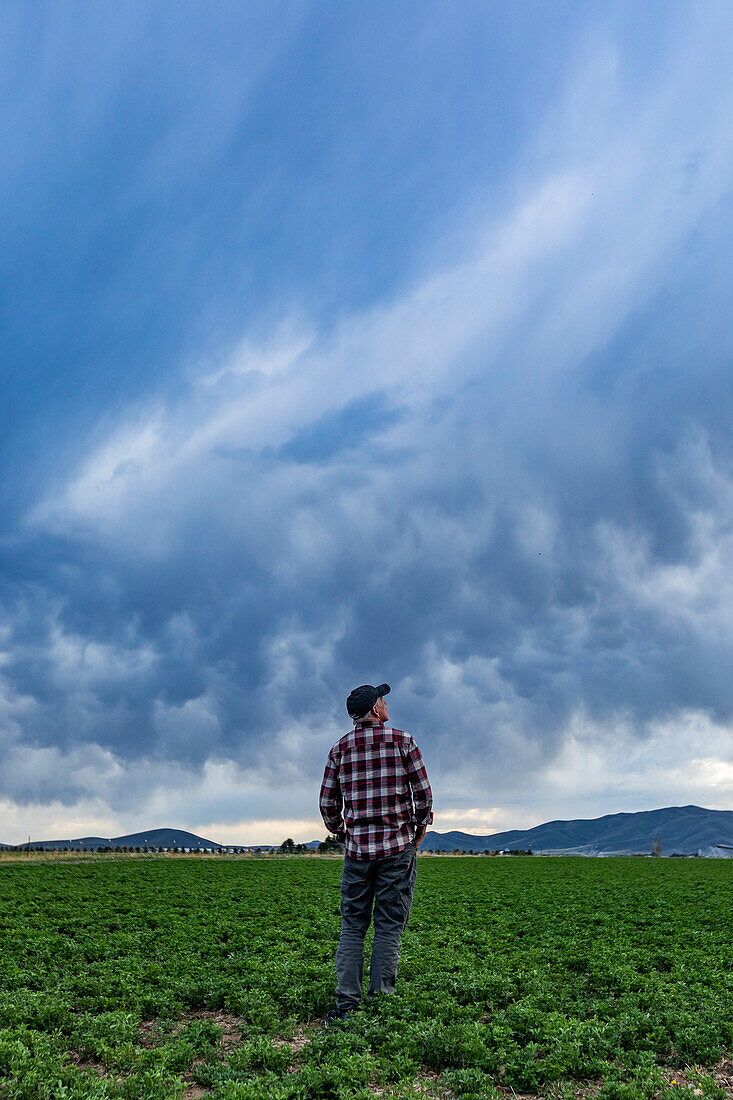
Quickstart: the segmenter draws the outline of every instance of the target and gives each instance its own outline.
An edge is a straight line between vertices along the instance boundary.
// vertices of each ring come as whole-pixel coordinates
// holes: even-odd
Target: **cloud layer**
[[[463,158],[455,195],[436,178],[431,216],[395,244],[391,278],[380,278],[379,212],[365,199],[353,252],[368,269],[358,286],[346,276],[349,242],[312,281],[286,257],[278,299],[264,293],[239,310],[213,275],[194,327],[169,311],[171,288],[131,261],[122,300],[132,303],[144,288],[150,315],[160,301],[166,327],[118,355],[133,370],[125,393],[109,360],[103,310],[95,300],[99,362],[88,408],[76,399],[81,367],[45,366],[56,404],[28,407],[16,440],[36,444],[16,480],[6,470],[0,617],[0,841],[19,840],[30,830],[84,834],[171,823],[226,840],[263,840],[284,828],[306,840],[320,828],[314,806],[325,751],[344,729],[344,700],[354,683],[390,681],[392,721],[418,737],[435,784],[437,828],[494,829],[685,801],[727,807],[733,794],[730,664],[733,653],[733,471],[729,438],[731,338],[726,312],[732,288],[733,82],[722,46],[731,28],[727,7],[709,5],[702,14],[666,7],[647,32],[660,47],[647,67],[633,51],[627,26],[584,6],[550,32],[564,63],[513,143],[495,134],[496,161],[482,173]],[[205,141],[192,108],[157,134],[136,178],[124,178],[128,232],[138,223],[137,204],[204,171],[224,192],[205,270],[226,269],[221,226],[230,216],[227,157],[244,166],[310,26],[301,8],[287,8],[282,33],[258,24],[250,32],[269,46],[250,78],[237,97],[210,92],[215,129]],[[334,194],[322,164],[363,163],[376,134],[340,128],[328,112],[323,127],[331,142],[289,182],[293,198],[330,203]],[[278,229],[244,187],[250,234],[233,236],[232,281],[265,264],[259,252],[278,245]],[[482,13],[440,45],[441,9],[427,5],[421,18],[425,49],[439,50],[438,72],[465,59],[471,34],[487,32]],[[88,126],[99,135],[143,36],[133,24],[117,78],[95,98]],[[459,106],[488,91],[473,72],[456,80],[454,119],[466,149],[483,122],[460,117]],[[414,140],[435,102],[408,98],[395,124]],[[149,216],[186,237],[184,207],[152,206]],[[411,161],[390,166],[393,189],[431,161],[413,149]],[[532,66],[536,43],[504,28],[524,67]],[[255,174],[260,192],[281,186],[278,166],[263,161]],[[393,66],[367,42],[361,62],[374,75]],[[389,26],[396,39],[416,27],[410,6]],[[201,78],[208,88],[223,41],[213,44]],[[328,58],[352,47],[329,26]],[[194,141],[194,166],[185,169],[182,149]],[[112,216],[103,194],[91,209]],[[385,107],[374,92],[372,122]]]

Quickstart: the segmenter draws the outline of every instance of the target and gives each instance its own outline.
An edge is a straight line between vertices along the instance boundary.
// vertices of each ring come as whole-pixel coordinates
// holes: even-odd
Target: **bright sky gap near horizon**
[[[328,748],[349,726],[344,699],[357,683],[389,681],[390,722],[416,736],[434,785],[436,829],[485,833],[547,821],[686,804],[733,808],[733,326],[733,71],[730,3],[537,2],[263,3],[6,3],[2,23],[2,383],[0,459],[0,842],[180,827],[228,844],[322,837],[316,797]]]

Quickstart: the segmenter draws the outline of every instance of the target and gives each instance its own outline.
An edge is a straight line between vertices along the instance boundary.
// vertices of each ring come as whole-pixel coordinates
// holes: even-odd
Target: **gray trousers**
[[[345,857],[341,889],[341,905],[342,927],[336,956],[337,986],[337,1005],[340,1010],[357,1008],[361,1002],[364,955],[364,941],[373,913],[374,933],[370,967],[369,995],[395,993],[400,939],[406,926],[412,902],[416,878],[416,848],[413,842],[396,855],[367,861],[355,860]]]

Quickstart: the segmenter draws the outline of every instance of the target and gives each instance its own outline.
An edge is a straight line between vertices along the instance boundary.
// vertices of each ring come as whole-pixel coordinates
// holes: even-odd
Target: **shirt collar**
[[[355,728],[371,727],[374,728],[383,728],[384,724],[376,718],[369,717],[358,719],[355,723]]]

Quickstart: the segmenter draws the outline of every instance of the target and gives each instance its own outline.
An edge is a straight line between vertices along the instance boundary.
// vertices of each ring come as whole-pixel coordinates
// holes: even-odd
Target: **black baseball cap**
[[[390,692],[390,687],[387,683],[376,686],[368,685],[363,685],[354,689],[347,698],[346,705],[349,716],[353,718],[359,718],[368,713],[379,699]]]

